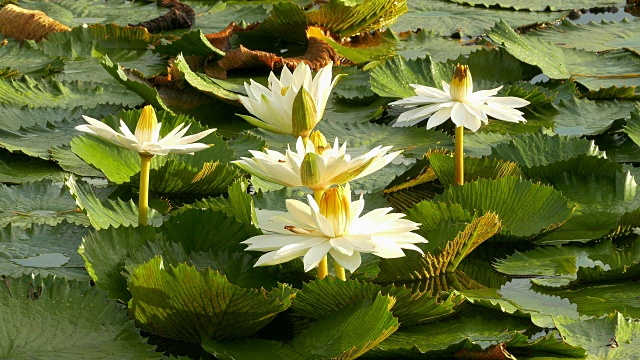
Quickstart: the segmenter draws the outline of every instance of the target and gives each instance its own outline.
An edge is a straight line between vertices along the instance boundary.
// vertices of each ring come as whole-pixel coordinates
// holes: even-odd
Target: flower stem
[[[325,255],[319,264],[317,270],[317,278],[322,279],[324,279],[328,274],[328,268],[327,255]],[[321,200],[324,193],[324,189],[320,190],[314,190],[314,200],[319,204]]]
[[[336,277],[337,277],[343,281],[346,281],[346,278],[345,269],[334,260],[334,269]]]
[[[455,180],[456,184],[461,185],[464,183],[464,162],[463,139],[463,133],[465,127],[461,126],[456,127],[455,140],[455,151],[454,155],[455,159]]]
[[[148,225],[148,201],[149,185],[150,165],[153,155],[146,155],[140,154],[141,160],[140,187],[139,185],[139,225]]]

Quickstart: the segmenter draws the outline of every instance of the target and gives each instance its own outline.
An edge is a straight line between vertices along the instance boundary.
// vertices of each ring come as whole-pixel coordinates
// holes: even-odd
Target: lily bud
[[[319,204],[320,213],[325,216],[330,223],[336,237],[338,237],[348,233],[351,225],[351,203],[350,188],[348,184],[344,188],[340,186],[327,189],[324,193]]]
[[[322,176],[324,173],[324,162],[321,155],[313,153],[307,153],[300,165],[300,174],[302,185],[306,186],[315,191],[319,190],[323,190],[332,184],[325,184],[322,180]]]
[[[312,97],[306,89],[302,87],[297,94],[293,103],[292,116],[292,135],[295,137],[301,136],[304,138],[308,138],[311,132],[317,123],[318,122],[316,106]]]
[[[313,132],[312,132],[309,138],[309,139],[312,143],[314,145],[315,151],[317,154],[321,155],[324,151],[326,149],[330,148],[330,147],[324,135],[318,130],[317,130]]]
[[[469,69],[467,65],[461,65],[459,64],[455,66],[454,73],[450,85],[450,95],[453,101],[464,103],[467,98],[473,91],[473,86],[472,77]]]
[[[157,142],[159,135],[159,129],[156,115],[154,109],[151,105],[146,105],[143,109],[135,130],[135,136],[139,141],[141,143],[146,143]]]

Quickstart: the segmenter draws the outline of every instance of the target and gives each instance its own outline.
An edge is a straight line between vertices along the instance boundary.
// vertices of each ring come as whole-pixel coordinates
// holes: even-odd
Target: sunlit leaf
[[[270,322],[276,314],[286,309],[290,304],[289,295],[285,294],[280,298],[275,294],[260,290],[243,289],[229,283],[224,276],[210,269],[200,271],[183,264],[177,266],[163,265],[162,257],[156,257],[147,263],[138,267],[132,275],[128,286],[133,298],[129,303],[130,311],[140,326],[147,331],[166,337],[192,342],[200,342],[206,339],[230,339],[250,336]]]

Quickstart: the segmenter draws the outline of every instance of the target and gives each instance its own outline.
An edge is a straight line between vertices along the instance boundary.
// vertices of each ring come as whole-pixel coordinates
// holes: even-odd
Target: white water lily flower
[[[283,263],[304,255],[304,270],[308,271],[316,267],[328,252],[340,266],[353,272],[361,265],[361,253],[371,253],[383,258],[395,258],[405,256],[403,249],[410,249],[423,253],[421,249],[414,244],[428,242],[421,236],[410,231],[418,229],[419,224],[402,218],[404,213],[390,213],[392,208],[376,209],[360,217],[364,207],[364,201],[361,196],[359,200],[351,202],[350,188],[348,184],[344,188],[339,187],[326,190],[319,205],[309,194],[307,205],[299,201],[290,199],[286,203],[288,213],[271,218],[262,228],[273,234],[255,236],[243,242],[249,245],[246,251],[260,251],[268,252],[260,257],[255,266],[274,265]]]
[[[488,123],[488,117],[511,122],[527,122],[522,116],[523,112],[513,109],[526,106],[530,103],[523,99],[515,97],[494,97],[503,86],[490,90],[485,90],[474,92],[471,74],[467,66],[457,65],[450,85],[442,80],[443,91],[437,88],[414,84],[410,84],[414,89],[416,96],[409,97],[398,101],[392,102],[391,105],[400,105],[412,109],[401,114],[394,126],[412,126],[428,117],[427,130],[437,126],[450,119],[458,126],[463,126],[475,132],[479,129],[481,122]]]
[[[190,125],[180,124],[164,137],[160,139],[160,130],[162,124],[157,122],[157,118],[154,109],[149,105],[144,107],[141,115],[135,130],[135,134],[130,131],[124,121],[120,120],[120,132],[118,132],[99,120],[83,115],[83,118],[90,124],[77,126],[76,129],[101,138],[111,143],[123,148],[135,151],[144,156],[162,155],[166,155],[170,153],[179,154],[189,154],[209,148],[209,145],[194,142],[203,138],[217,129],[211,129],[192,135],[184,136],[188,130]]]
[[[316,142],[319,146],[314,145],[312,133],[312,141],[308,141],[305,147],[301,136],[297,139],[295,152],[289,148],[284,154],[279,152],[267,149],[263,152],[257,151],[250,151],[254,158],[243,157],[239,160],[232,162],[251,174],[271,182],[290,187],[306,186],[315,191],[326,189],[333,185],[341,185],[353,180],[366,176],[385,166],[401,153],[401,151],[387,153],[393,146],[377,147],[364,154],[354,158],[346,153],[347,147],[346,141],[341,147],[336,137],[333,147]]]
[[[302,133],[295,133],[293,122],[293,109],[294,101],[302,88],[306,90],[312,99],[315,106],[315,118],[310,120],[307,129],[302,129],[308,134],[322,118],[327,101],[331,91],[340,76],[332,80],[332,62],[325,66],[313,78],[311,70],[304,62],[300,62],[292,74],[286,66],[282,71],[279,80],[272,71],[268,79],[269,89],[251,79],[250,84],[245,83],[245,88],[248,96],[239,96],[242,103],[249,112],[256,117],[240,115],[251,124],[271,132],[283,134],[290,134],[296,137],[306,135]]]

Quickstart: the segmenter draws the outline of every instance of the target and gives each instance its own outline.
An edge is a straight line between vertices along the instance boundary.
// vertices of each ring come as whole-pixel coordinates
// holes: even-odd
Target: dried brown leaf
[[[195,24],[195,11],[189,5],[184,4],[177,0],[157,0],[157,5],[171,9],[165,14],[156,18],[136,24],[129,24],[136,27],[140,26],[146,28],[151,33],[157,33],[179,29],[190,28]]]
[[[10,3],[0,10],[0,32],[6,37],[12,37],[18,40],[33,40],[38,42],[45,38],[52,32],[70,31],[70,28],[50,18],[43,11],[30,10],[24,9]]]
[[[205,34],[205,36],[211,45],[221,50],[226,52],[231,49],[230,39],[232,35],[236,33],[254,30],[260,23],[254,23],[250,25],[245,28],[238,26],[235,22],[231,22],[226,28],[217,33],[209,34]]]
[[[301,62],[305,62],[313,71],[317,71],[332,61],[335,65],[339,65],[340,59],[336,51],[326,42],[320,39],[310,37],[306,53],[302,56],[287,58],[281,57],[275,54],[263,51],[250,50],[241,45],[238,49],[228,51],[224,57],[214,64],[205,66],[205,73],[209,76],[214,78],[223,79],[227,78],[227,71],[233,69],[259,67],[266,67],[272,70],[277,69],[281,69],[285,66],[292,70]]]
[[[501,343],[490,347],[482,351],[476,351],[465,349],[460,350],[455,353],[454,356],[457,359],[472,360],[516,360],[516,358],[507,351],[505,343]]]

